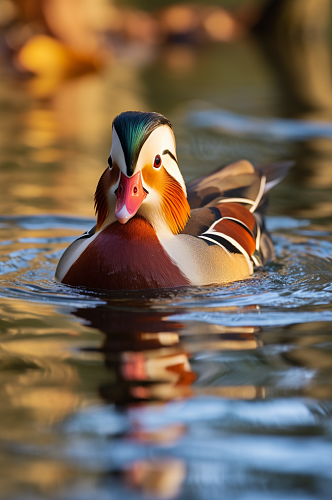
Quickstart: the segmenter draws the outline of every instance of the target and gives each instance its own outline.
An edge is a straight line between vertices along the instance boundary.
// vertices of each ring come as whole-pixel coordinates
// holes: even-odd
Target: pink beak
[[[116,193],[117,200],[116,201],[115,216],[121,224],[124,224],[135,215],[141,205],[147,194],[143,189],[141,171],[129,178],[121,172],[120,181]]]

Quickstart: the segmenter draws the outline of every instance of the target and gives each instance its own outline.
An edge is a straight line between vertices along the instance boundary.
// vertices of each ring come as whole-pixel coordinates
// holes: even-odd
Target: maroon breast
[[[136,216],[123,225],[117,222],[106,227],[88,246],[71,267],[61,282],[71,285],[113,290],[134,290],[154,288],[163,288],[190,285],[189,281],[172,261],[161,245],[152,226],[142,217]]]

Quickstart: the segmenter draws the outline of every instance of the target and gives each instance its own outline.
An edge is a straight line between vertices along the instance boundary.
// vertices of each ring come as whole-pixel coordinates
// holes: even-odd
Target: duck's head
[[[191,212],[187,201],[185,184],[177,163],[175,140],[171,123],[161,114],[149,112],[136,112],[128,111],[117,116],[113,122],[112,146],[108,162],[108,167],[103,174],[98,184],[95,195],[95,204],[97,216],[97,230],[117,220],[123,225],[137,214],[143,216],[155,229],[157,233],[169,231],[177,235],[184,227]]]

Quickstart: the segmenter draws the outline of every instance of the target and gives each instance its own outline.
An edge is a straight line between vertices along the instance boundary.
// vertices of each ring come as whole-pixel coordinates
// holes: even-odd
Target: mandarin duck
[[[128,112],[120,113],[113,121],[112,136],[112,146],[107,167],[99,180],[95,194],[96,225],[72,243],[63,254],[56,269],[56,278],[64,284],[111,290],[132,290],[220,284],[244,279],[251,275],[255,268],[262,266],[273,257],[273,244],[265,228],[262,212],[265,205],[267,191],[285,176],[290,164],[285,162],[256,168],[247,160],[241,160],[226,166],[209,175],[191,181],[186,186],[178,165],[175,140],[171,122],[161,114],[150,112]]]

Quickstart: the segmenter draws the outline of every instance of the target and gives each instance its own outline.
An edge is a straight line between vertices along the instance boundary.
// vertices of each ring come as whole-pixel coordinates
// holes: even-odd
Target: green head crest
[[[133,174],[140,150],[148,137],[156,128],[162,125],[167,125],[171,128],[173,127],[167,118],[160,114],[152,112],[127,111],[120,114],[114,119],[113,124],[121,143],[125,158],[127,170],[127,175],[130,176]]]

